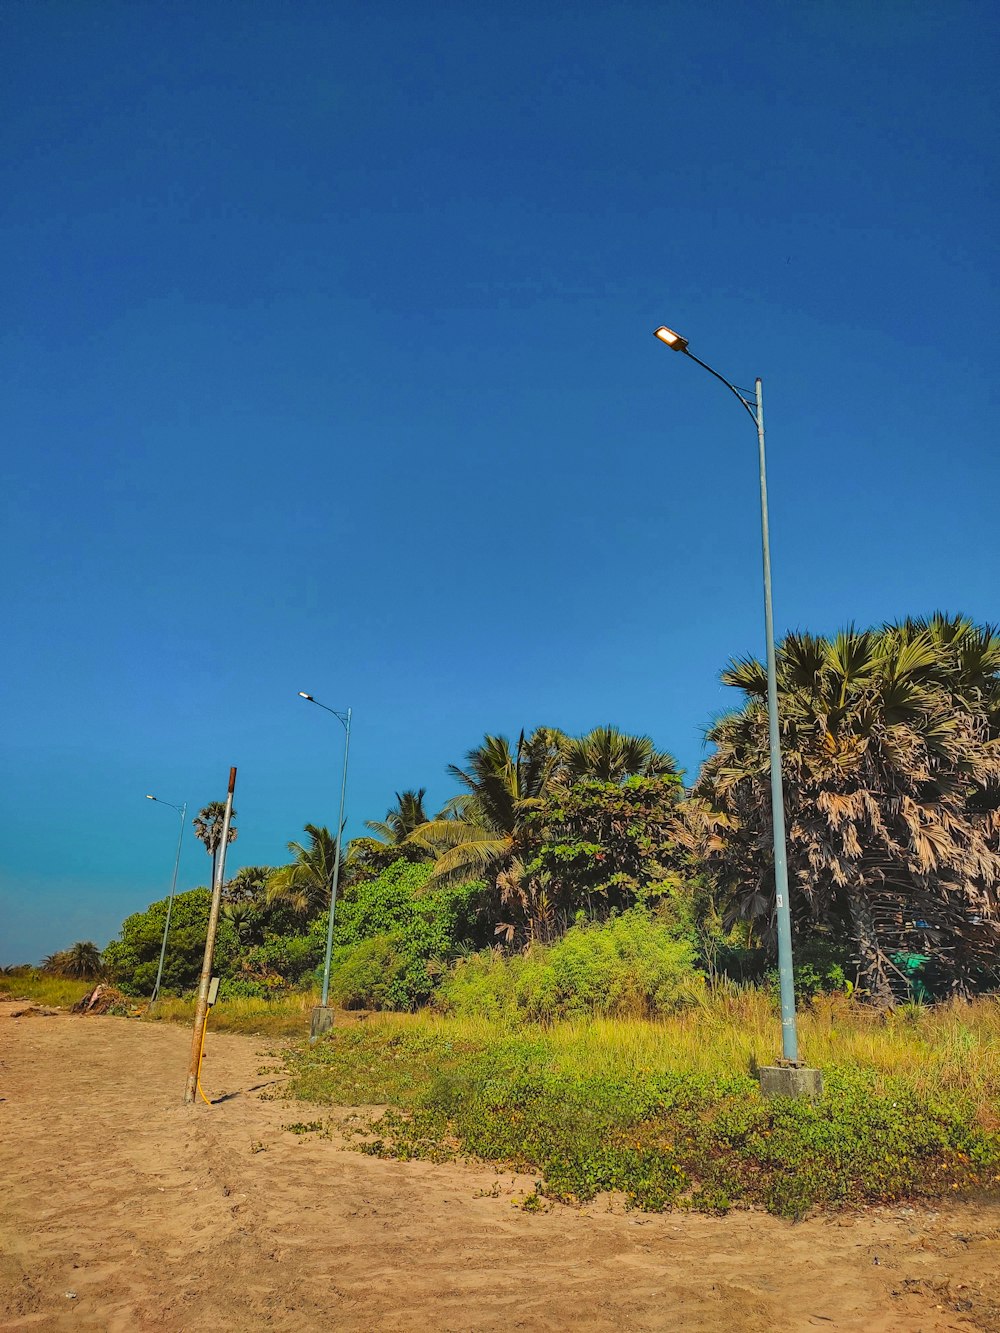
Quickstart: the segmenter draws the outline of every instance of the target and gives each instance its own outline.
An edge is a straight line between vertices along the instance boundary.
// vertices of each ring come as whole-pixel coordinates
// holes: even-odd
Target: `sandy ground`
[[[270,1097],[280,1090],[271,1043],[210,1033],[203,1082],[215,1105],[180,1105],[189,1043],[187,1030],[120,1019],[22,1014],[25,1004],[0,1003],[0,1325],[3,1329],[196,1330],[713,1330],[863,1330],[867,1333],[1000,1330],[1000,1205],[993,1203],[928,1210],[892,1209],[788,1224],[756,1212],[712,1217],[628,1213],[604,1200],[579,1210],[558,1206],[536,1215],[516,1207],[534,1182],[482,1168],[382,1161],[351,1151],[337,1138],[294,1135],[282,1126],[330,1114]]]

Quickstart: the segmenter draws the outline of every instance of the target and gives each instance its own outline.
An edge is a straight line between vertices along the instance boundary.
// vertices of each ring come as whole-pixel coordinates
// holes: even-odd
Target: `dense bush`
[[[676,921],[635,908],[602,924],[575,925],[554,945],[533,945],[526,953],[507,957],[491,950],[459,961],[440,987],[436,1003],[445,1009],[459,1014],[547,1019],[597,1013],[615,1015],[651,1015],[670,1011],[691,1003],[704,986],[703,976],[694,966],[694,943],[680,935]]]
[[[238,977],[244,987],[237,993],[265,997],[281,986],[292,987],[311,984],[324,956],[329,913],[324,912],[299,933],[279,934],[266,934],[263,942],[245,951],[239,962]]]
[[[346,1007],[410,1010],[427,1001],[457,952],[480,941],[482,884],[474,883],[426,891],[430,868],[399,859],[373,879],[353,884],[339,906],[334,928],[335,948],[331,978],[331,995]]]
[[[105,967],[109,975],[126,993],[134,995],[150,994],[154,985],[169,900],[164,899],[127,918],[121,928],[119,939],[108,944],[103,953]],[[211,894],[205,887],[176,895],[173,907],[162,981],[163,990],[180,992],[197,984],[204,953]],[[237,956],[238,942],[235,929],[223,918],[220,922],[215,954],[217,972],[224,974]]]

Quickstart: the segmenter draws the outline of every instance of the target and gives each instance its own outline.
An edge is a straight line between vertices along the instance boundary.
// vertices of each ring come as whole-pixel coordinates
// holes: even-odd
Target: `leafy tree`
[[[682,872],[687,873],[690,841],[680,813],[681,780],[677,772],[654,777],[632,777],[623,782],[582,781],[568,788],[554,788],[524,823],[516,839],[515,872],[498,876],[497,930],[510,942],[551,938],[563,932],[581,912],[589,919],[600,919],[680,887]]]
[[[104,951],[104,964],[111,978],[129,994],[149,994],[154,984],[165,922],[168,900],[164,899],[150,905],[145,911],[128,917],[121,927],[119,939],[109,942]],[[163,990],[179,993],[191,988],[197,983],[203,958],[212,893],[204,887],[176,895],[174,902],[162,981]],[[232,924],[222,917],[219,924],[215,953],[215,969],[222,977],[228,973],[238,953],[238,942]]]
[[[306,824],[304,829],[310,840],[308,847],[292,840],[287,846],[294,858],[293,863],[274,870],[267,881],[266,897],[269,903],[284,902],[300,920],[307,920],[330,906],[337,844],[327,828]]]
[[[484,886],[479,883],[434,887],[431,866],[412,864],[401,858],[373,880],[361,881],[346,890],[334,927],[335,949],[330,990],[338,1001],[348,1007],[410,1010],[428,999],[445,974],[449,961],[462,951],[483,943],[481,908]]]
[[[830,640],[798,633],[785,638],[778,655],[779,702],[792,904],[800,928],[810,920],[838,924],[852,935],[861,984],[876,1003],[889,1006],[906,985],[897,959],[908,954],[931,953],[953,989],[966,990],[995,965],[1000,938],[1000,748],[997,744],[997,704],[1000,697],[1000,640],[991,628],[978,629],[965,621],[936,617],[865,631],[850,629]],[[708,734],[716,746],[696,785],[690,816],[729,901],[731,918],[741,918],[763,936],[771,929],[773,882],[765,669],[753,658],[732,662],[722,679],[746,694],[744,708],[721,719]]]
[[[226,804],[215,800],[206,805],[193,820],[195,835],[203,844],[212,859],[212,873],[211,888],[215,883],[218,852],[222,842],[222,834]],[[237,813],[233,810],[227,840],[227,845],[235,841],[238,835],[234,822]]]

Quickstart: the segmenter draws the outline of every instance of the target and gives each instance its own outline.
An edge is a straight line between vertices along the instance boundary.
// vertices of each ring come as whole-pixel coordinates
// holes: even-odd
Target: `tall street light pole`
[[[158,997],[164,964],[167,941],[176,889],[181,849],[186,819],[187,802],[180,807],[164,801],[154,795],[147,795],[146,799],[169,806],[179,813],[179,831],[169,898],[156,978],[150,1001],[151,1006]]]
[[[331,897],[322,987],[321,1004],[312,1011],[310,1038],[314,1041],[333,1026],[333,1015],[328,1003],[335,911],[338,891],[342,841],[352,713],[350,708],[343,712],[327,707],[308,693],[299,691],[299,696],[330,713],[340,721],[345,731],[345,745]]]
[[[764,597],[773,847],[782,1034],[782,1057],[779,1065],[761,1070],[761,1087],[765,1095],[818,1095],[821,1086],[819,1071],[804,1069],[799,1059],[795,1005],[781,761],[772,601],[764,426],[761,378],[756,378],[754,400],[750,399],[725,377],[690,352],[687,339],[662,325],[653,334],[667,346],[684,354],[726,386],[745,408],[755,426],[758,442]]]

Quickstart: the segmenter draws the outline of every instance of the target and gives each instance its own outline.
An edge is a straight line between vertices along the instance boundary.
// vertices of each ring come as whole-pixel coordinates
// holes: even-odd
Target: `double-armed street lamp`
[[[671,349],[681,352],[726,386],[746,410],[755,426],[758,443],[766,650],[767,688],[774,871],[782,1034],[782,1058],[778,1065],[761,1070],[761,1089],[768,1095],[818,1095],[821,1086],[819,1071],[804,1069],[799,1059],[795,1005],[781,762],[772,602],[764,427],[761,379],[756,377],[754,399],[750,399],[732,383],[690,351],[687,339],[662,325],[654,331],[654,336]]]
[[[146,799],[168,806],[179,813],[179,828],[177,845],[167,911],[156,978],[150,1002],[151,1005],[158,997],[161,982],[173,904],[176,892],[176,887],[182,843],[186,819],[187,803],[179,807],[147,793]]]
[[[340,721],[345,730],[345,740],[342,779],[329,917],[322,988],[321,1005],[313,1009],[310,1036],[313,1041],[332,1027],[333,1018],[328,1003],[335,911],[338,891],[344,816],[352,712],[350,708],[343,712],[330,708],[314,698],[311,694],[300,691],[299,696],[332,714]]]

